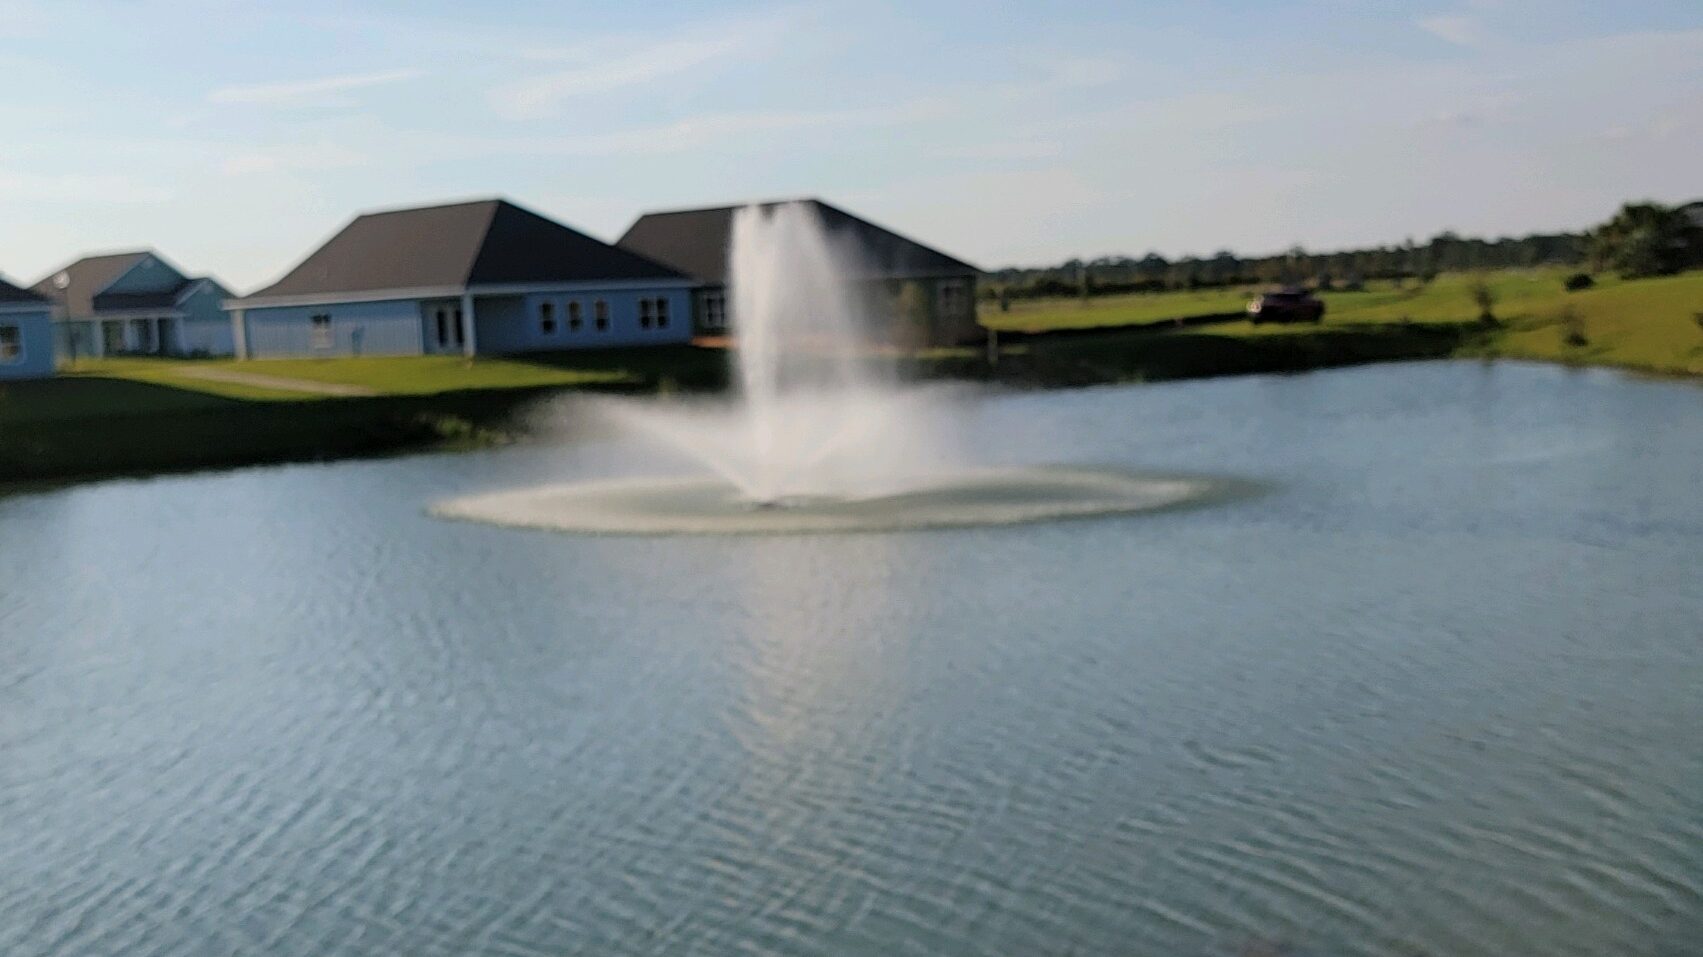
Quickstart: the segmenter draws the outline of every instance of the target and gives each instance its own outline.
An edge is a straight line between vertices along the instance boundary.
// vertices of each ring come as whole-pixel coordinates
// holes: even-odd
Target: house
[[[52,376],[55,370],[51,308],[51,303],[43,297],[0,278],[0,381]]]
[[[242,356],[255,357],[354,355],[490,354],[689,342],[690,279],[650,258],[617,248],[503,199],[365,213],[357,217],[277,282],[228,304]]]
[[[895,321],[906,323],[910,329],[894,332],[893,338],[917,344],[951,344],[978,341],[984,336],[975,317],[976,267],[817,199],[795,200],[812,208],[830,234],[852,243],[861,250],[872,273],[863,280],[874,284],[888,301]],[[618,246],[667,264],[700,283],[694,294],[694,324],[700,333],[714,335],[727,331],[726,296],[729,245],[736,205],[711,208],[648,213],[640,217],[618,242]],[[762,203],[766,210],[782,203]]]
[[[233,351],[232,332],[221,303],[231,294],[218,281],[207,277],[190,277],[152,250],[86,256],[49,274],[31,288],[53,303],[57,349],[64,356],[128,354],[180,355],[230,355]]]

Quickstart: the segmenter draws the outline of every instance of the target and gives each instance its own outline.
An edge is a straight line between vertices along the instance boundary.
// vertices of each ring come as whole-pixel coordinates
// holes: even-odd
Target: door
[[[461,351],[464,333],[461,327],[461,306],[459,300],[432,300],[421,302],[423,330],[422,340],[424,351],[429,354],[452,353]]]

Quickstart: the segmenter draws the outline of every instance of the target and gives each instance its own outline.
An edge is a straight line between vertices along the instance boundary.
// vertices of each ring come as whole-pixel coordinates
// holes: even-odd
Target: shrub
[[[1586,273],[1580,272],[1567,276],[1564,281],[1564,288],[1569,292],[1582,291],[1594,287],[1595,283],[1593,277]]]
[[[1469,287],[1469,291],[1475,304],[1479,310],[1479,322],[1488,325],[1494,325],[1497,321],[1493,311],[1495,300],[1495,293],[1484,279],[1478,278],[1473,281]]]
[[[1571,347],[1581,347],[1589,344],[1589,340],[1585,330],[1585,325],[1576,307],[1570,304],[1563,308],[1561,315],[1561,323],[1564,343]]]

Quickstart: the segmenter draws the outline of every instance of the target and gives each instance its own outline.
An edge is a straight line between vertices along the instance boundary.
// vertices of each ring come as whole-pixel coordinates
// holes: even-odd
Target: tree
[[[1668,275],[1695,264],[1703,254],[1703,237],[1684,212],[1651,202],[1625,204],[1613,218],[1592,233],[1592,256],[1601,268],[1613,269],[1628,278]]]

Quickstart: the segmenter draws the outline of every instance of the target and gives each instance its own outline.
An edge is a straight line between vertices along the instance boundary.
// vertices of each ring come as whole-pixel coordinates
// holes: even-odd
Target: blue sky
[[[1321,249],[1425,237],[1446,228],[1484,235],[1586,227],[1628,197],[1680,201],[1703,196],[1703,5],[1693,0],[1615,3],[1519,0],[1111,3],[914,3],[826,0],[776,4],[509,2],[256,3],[227,0],[0,0],[0,274],[29,282],[80,252],[149,245],[242,291],[276,276],[360,209],[503,194],[611,241],[643,210],[817,194],[988,267],[1115,253],[1271,252],[1296,243]]]

